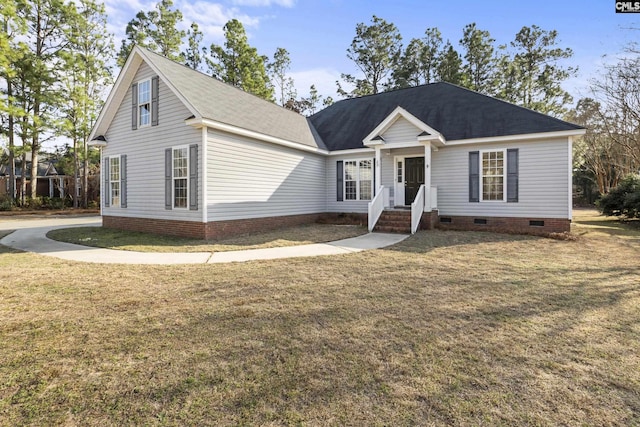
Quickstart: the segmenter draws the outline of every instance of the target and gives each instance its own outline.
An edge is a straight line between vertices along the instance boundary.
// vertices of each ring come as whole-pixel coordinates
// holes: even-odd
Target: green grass
[[[366,233],[367,229],[359,226],[343,225],[310,224],[224,239],[215,242],[138,232],[133,232],[97,227],[82,227],[53,230],[47,234],[48,238],[65,242],[95,247],[145,252],[217,252],[239,250],[291,246],[325,242],[358,236]]]
[[[640,241],[613,233],[562,241],[536,237],[486,233],[423,231],[388,249],[337,256],[264,261],[222,265],[146,266],[81,264],[0,248],[0,425],[368,425],[606,426],[640,425]]]

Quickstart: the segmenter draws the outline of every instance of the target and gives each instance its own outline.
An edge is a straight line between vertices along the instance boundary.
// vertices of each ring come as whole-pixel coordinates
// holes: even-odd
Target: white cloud
[[[241,6],[264,7],[269,7],[267,6],[275,5],[290,8],[295,5],[295,0],[232,0],[233,4]]]
[[[207,46],[213,42],[220,43],[223,39],[223,26],[232,19],[236,19],[240,21],[245,28],[249,28],[258,26],[260,22],[260,18],[251,16],[243,13],[238,8],[227,8],[223,5],[219,3],[212,3],[201,0],[195,2],[183,1],[176,2],[176,7],[183,13],[185,29],[189,27],[192,22],[196,22],[204,35],[204,44]]]
[[[299,97],[307,97],[309,94],[309,87],[314,84],[320,96],[326,97],[331,96],[334,100],[338,100],[339,98],[336,91],[336,86],[335,82],[340,79],[340,72],[334,69],[326,68],[319,68],[313,69],[288,73],[292,77]]]

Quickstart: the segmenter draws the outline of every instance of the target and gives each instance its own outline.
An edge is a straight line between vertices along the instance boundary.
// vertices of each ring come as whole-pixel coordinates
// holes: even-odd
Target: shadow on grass
[[[526,235],[506,234],[490,232],[485,232],[442,230],[429,230],[425,231],[420,231],[401,242],[395,245],[386,248],[387,250],[412,253],[426,253],[439,248],[446,248],[456,246],[481,244],[482,243],[491,243],[533,241],[543,239],[545,237]]]

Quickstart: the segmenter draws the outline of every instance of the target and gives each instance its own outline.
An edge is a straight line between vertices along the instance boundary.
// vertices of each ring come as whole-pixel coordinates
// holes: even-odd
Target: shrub
[[[15,204],[8,196],[0,196],[0,211],[10,211],[14,209],[16,205]]]
[[[611,216],[623,216],[629,218],[640,218],[640,176],[636,175],[630,175],[623,179],[615,188],[611,189],[609,193],[603,196],[596,204],[603,214]]]

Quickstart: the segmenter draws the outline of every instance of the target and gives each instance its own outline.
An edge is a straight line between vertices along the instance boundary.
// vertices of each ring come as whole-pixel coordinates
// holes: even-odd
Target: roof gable
[[[416,129],[414,137],[411,142],[417,141],[420,135],[421,140],[435,140],[443,143],[444,139],[440,133],[423,122],[407,111],[403,107],[398,106],[370,133],[363,139],[363,144],[366,146],[380,145],[386,142],[385,134],[392,129],[395,125],[402,124],[403,120]]]
[[[221,123],[230,127],[251,131],[258,135],[264,135],[319,149],[325,148],[319,136],[313,133],[306,117],[222,82],[214,78],[139,47],[134,47],[118,77],[92,132],[91,139],[105,134],[128,90],[138,69],[143,61],[152,69],[190,111],[193,117],[184,119],[198,119]]]

